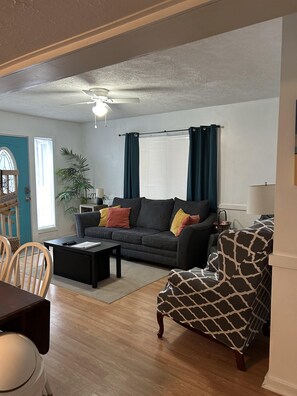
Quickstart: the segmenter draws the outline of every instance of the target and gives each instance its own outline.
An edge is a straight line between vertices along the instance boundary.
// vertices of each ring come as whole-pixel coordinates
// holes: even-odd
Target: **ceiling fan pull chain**
[[[97,130],[97,118],[95,114],[94,113],[95,119],[95,126],[94,126]]]

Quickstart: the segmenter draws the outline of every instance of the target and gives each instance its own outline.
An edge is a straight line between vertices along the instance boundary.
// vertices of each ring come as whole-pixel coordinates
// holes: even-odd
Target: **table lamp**
[[[247,214],[256,214],[261,215],[260,220],[263,220],[274,216],[274,202],[275,188],[275,184],[269,184],[265,183],[264,185],[253,185],[248,187]]]
[[[97,205],[101,205],[103,204],[104,190],[103,188],[96,188],[96,201]]]

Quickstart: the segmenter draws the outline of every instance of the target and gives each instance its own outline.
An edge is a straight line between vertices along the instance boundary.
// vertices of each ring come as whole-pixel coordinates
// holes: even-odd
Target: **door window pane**
[[[0,169],[3,170],[15,170],[16,168],[15,161],[13,155],[10,151],[10,150],[4,147],[0,147]],[[15,190],[15,183],[14,178],[13,176],[9,176],[7,180],[7,178],[2,178],[2,189],[3,193],[7,194],[9,192],[14,192]],[[8,186],[7,184],[8,181]]]

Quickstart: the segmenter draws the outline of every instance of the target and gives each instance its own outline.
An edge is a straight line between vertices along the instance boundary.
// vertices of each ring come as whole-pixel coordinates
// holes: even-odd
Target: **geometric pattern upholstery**
[[[195,268],[187,271],[176,269],[170,271],[166,288],[160,292],[157,299],[157,310],[160,314],[168,316],[174,320],[198,330],[210,336],[238,352],[242,354],[269,318],[270,314],[271,288],[271,270],[268,264],[268,257],[272,250],[274,223],[274,219],[262,220],[257,220],[253,226],[237,231],[229,230],[220,234],[218,240],[217,253],[212,253],[209,257],[208,263],[205,269]]]

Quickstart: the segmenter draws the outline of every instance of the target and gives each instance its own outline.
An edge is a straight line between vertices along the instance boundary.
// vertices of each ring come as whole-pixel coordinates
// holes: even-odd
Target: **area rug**
[[[168,276],[170,269],[165,267],[158,267],[160,266],[122,260],[122,278],[116,278],[116,265],[115,260],[112,256],[110,259],[110,270],[111,274],[110,278],[104,280],[99,282],[97,289],[93,288],[89,285],[55,275],[54,274],[51,283],[59,287],[63,287],[71,290],[79,294],[87,296],[101,301],[107,303],[111,303],[145,286],[155,281]],[[166,283],[166,277],[163,282]]]

